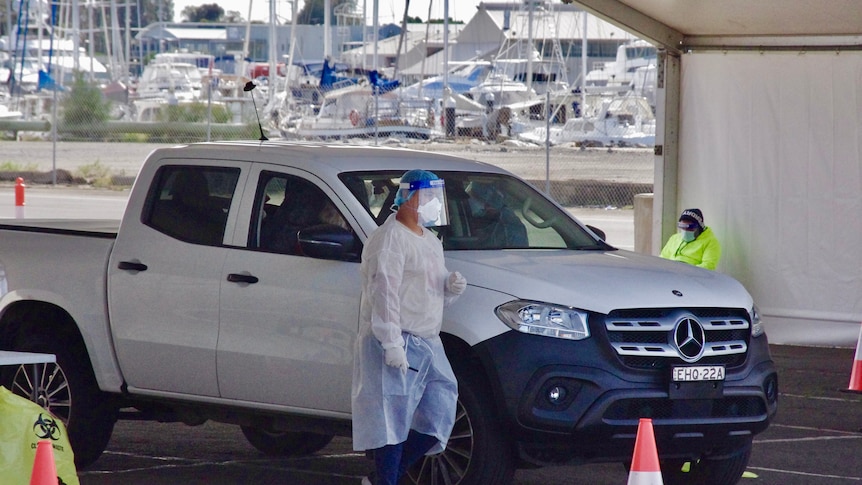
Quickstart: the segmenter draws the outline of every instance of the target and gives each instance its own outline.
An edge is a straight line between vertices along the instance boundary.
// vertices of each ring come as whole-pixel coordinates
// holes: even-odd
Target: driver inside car
[[[468,201],[471,214],[471,234],[479,239],[479,246],[483,248],[523,248],[528,246],[528,241],[526,228],[513,210],[505,205],[503,193],[491,184],[485,182],[471,181],[464,190],[470,197]]]

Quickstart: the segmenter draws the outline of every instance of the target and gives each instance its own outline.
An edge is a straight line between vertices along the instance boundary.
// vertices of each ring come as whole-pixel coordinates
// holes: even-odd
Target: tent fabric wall
[[[834,52],[711,52],[683,54],[681,65],[680,152],[678,208],[699,207],[704,211],[705,220],[721,240],[724,252],[718,270],[738,278],[754,296],[763,316],[772,343],[855,346],[862,314],[862,136],[862,52]]]

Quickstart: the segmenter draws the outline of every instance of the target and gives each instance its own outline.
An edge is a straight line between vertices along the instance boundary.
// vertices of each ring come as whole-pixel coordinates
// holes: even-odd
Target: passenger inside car
[[[468,201],[470,210],[470,225],[471,235],[477,238],[479,247],[496,248],[523,248],[528,246],[527,232],[524,225],[512,209],[505,205],[505,198],[502,192],[489,183],[471,181],[464,190],[470,197]]]

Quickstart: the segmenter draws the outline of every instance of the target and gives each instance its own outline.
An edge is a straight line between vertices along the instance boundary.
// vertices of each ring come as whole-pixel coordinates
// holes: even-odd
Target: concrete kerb
[[[46,185],[55,183],[52,171],[45,172],[23,171],[10,171],[8,172],[0,172],[0,182],[14,182],[19,177],[23,178],[26,184],[31,184]],[[56,170],[56,183],[64,185],[91,185],[92,182],[81,176],[76,176],[67,170],[61,169]],[[110,186],[121,187],[130,187],[137,176],[121,175],[110,175]]]

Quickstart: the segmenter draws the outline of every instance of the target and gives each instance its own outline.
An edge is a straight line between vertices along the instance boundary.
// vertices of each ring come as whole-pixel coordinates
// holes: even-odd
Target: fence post
[[[634,194],[634,250],[639,253],[653,255],[652,240],[653,216],[653,193]]]

